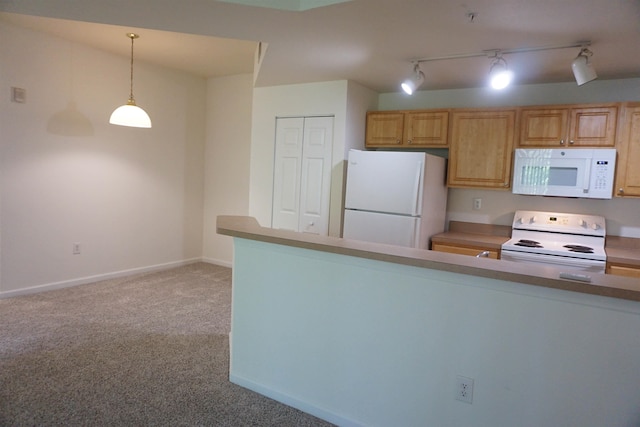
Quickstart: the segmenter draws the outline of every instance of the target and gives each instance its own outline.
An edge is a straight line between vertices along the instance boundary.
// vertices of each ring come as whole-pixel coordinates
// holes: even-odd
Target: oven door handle
[[[540,264],[557,268],[569,267],[581,269],[585,271],[596,272],[605,272],[606,261],[601,261],[551,255],[547,255],[528,253],[502,249],[501,254],[501,259],[507,261]]]

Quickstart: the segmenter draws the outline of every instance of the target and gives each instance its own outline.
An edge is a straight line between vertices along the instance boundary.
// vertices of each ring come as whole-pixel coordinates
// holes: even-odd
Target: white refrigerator
[[[343,238],[418,248],[429,249],[431,235],[445,231],[447,191],[446,182],[446,159],[421,152],[371,151],[350,150],[348,158],[343,231]]]

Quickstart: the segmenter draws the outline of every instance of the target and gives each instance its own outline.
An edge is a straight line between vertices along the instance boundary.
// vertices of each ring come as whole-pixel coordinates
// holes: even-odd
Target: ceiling
[[[261,2],[242,0],[49,0],[0,0],[0,19],[125,56],[130,54],[130,43],[124,33],[135,32],[141,36],[135,43],[135,61],[147,61],[207,77],[253,72],[256,48],[261,42],[262,58],[255,81],[257,86],[265,86],[339,80],[352,80],[379,92],[399,92],[399,82],[412,72],[412,59],[481,53],[487,50],[556,46],[589,40],[594,54],[591,59],[600,79],[640,78],[640,0],[356,0],[341,2],[329,0],[272,0]],[[569,48],[503,55],[516,76],[515,85],[573,81],[570,64],[580,48]],[[490,60],[480,57],[425,62],[420,66],[426,77],[422,90],[478,87],[485,86]],[[267,4],[273,7],[258,7],[251,4]]]

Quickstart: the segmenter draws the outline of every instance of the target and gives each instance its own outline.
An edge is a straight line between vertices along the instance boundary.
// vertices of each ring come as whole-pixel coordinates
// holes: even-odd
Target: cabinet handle
[[[412,144],[412,140],[408,140],[407,142],[408,144]]]
[[[571,139],[569,142],[570,145],[573,145],[574,143],[573,139],[572,141]]]
[[[490,256],[490,252],[488,251],[483,251],[479,253],[475,256],[479,258],[484,257],[488,257]]]
[[[564,139],[563,139],[561,140],[560,141],[560,145],[564,145]]]
[[[397,144],[401,144],[401,140],[399,138],[397,141]]]
[[[622,195],[623,193],[624,195],[624,190],[623,188],[619,188],[618,193]]]

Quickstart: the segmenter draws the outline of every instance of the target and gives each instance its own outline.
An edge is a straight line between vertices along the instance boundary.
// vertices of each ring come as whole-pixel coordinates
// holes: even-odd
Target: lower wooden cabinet
[[[499,259],[499,251],[480,247],[466,246],[450,245],[438,243],[432,243],[432,250],[437,251],[457,254],[480,257],[486,257],[494,259]]]
[[[640,267],[636,267],[616,264],[608,264],[606,269],[606,273],[616,275],[623,276],[627,277],[640,278]]]

